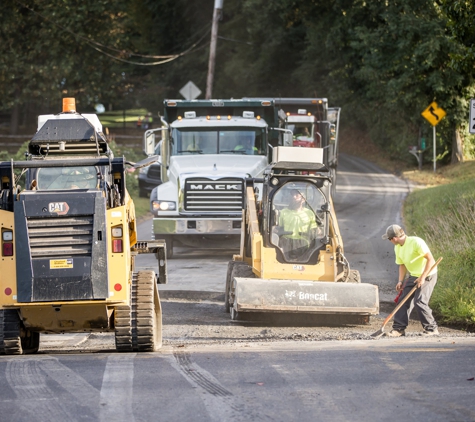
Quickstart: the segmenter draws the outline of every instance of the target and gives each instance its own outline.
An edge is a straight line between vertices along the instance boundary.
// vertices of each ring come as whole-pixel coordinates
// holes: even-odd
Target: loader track
[[[0,354],[13,355],[36,353],[39,347],[39,333],[28,330],[23,327],[20,317],[16,309],[5,309],[0,311]]]
[[[124,305],[116,307],[114,320],[115,322],[115,330],[116,350],[122,352],[147,352],[157,350],[161,345],[161,318],[160,309],[156,309],[155,302],[155,297],[158,293],[156,285],[155,274],[153,271],[141,271],[133,274],[131,297],[131,306]]]

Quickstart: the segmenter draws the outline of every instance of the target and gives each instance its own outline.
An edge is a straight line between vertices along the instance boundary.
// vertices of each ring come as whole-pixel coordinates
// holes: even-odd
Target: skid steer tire
[[[225,299],[228,304],[230,311],[232,320],[239,320],[239,314],[234,306],[235,298],[233,282],[234,278],[255,278],[256,276],[252,271],[252,267],[246,263],[242,261],[235,261],[232,267],[230,272],[228,293],[226,298],[225,294]]]
[[[245,262],[241,261],[229,261],[228,264],[226,277],[225,292],[225,311],[226,313],[230,313],[230,306],[231,308],[230,297],[231,290],[232,274],[233,268],[237,265],[247,265]]]
[[[360,274],[358,270],[350,270],[349,276],[347,282],[352,283],[361,283],[361,278]]]

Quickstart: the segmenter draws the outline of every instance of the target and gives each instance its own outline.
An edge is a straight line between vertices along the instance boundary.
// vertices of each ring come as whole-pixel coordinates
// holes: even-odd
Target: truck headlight
[[[150,167],[143,167],[139,169],[139,173],[142,174],[146,174],[148,172],[149,168]]]
[[[171,201],[164,201],[154,200],[156,201],[152,201],[152,210],[155,211],[172,211],[176,210],[176,203]]]

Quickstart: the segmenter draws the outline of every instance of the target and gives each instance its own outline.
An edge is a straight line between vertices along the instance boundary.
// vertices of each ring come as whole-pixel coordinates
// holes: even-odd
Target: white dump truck
[[[145,131],[144,137],[145,151],[149,156],[158,152],[162,183],[153,190],[150,197],[151,211],[154,215],[152,231],[155,239],[165,239],[167,247],[167,257],[173,257],[173,246],[192,247],[238,247],[240,240],[245,179],[250,177],[257,178],[261,177],[272,156],[272,146],[283,142],[284,129],[278,129],[278,115],[273,100],[251,99],[230,99],[226,100],[165,100],[162,128]],[[162,140],[156,144],[154,135],[158,131],[162,131]]]

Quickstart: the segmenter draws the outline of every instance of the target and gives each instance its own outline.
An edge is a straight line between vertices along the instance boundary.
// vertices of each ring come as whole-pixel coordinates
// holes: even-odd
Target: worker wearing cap
[[[396,258],[396,262],[399,266],[399,276],[396,288],[398,292],[403,290],[399,300],[403,299],[416,284],[420,287],[415,291],[413,298],[407,300],[394,316],[393,329],[387,335],[391,337],[399,337],[405,335],[405,330],[408,324],[411,311],[413,306],[415,307],[424,330],[423,335],[439,335],[437,324],[433,316],[432,311],[429,305],[430,298],[437,281],[437,267],[430,271],[435,262],[432,253],[424,240],[415,236],[407,236],[404,231],[399,225],[393,224],[388,227],[385,234],[381,235],[383,239],[387,239],[393,244]],[[410,273],[407,282],[403,283],[407,273]]]

